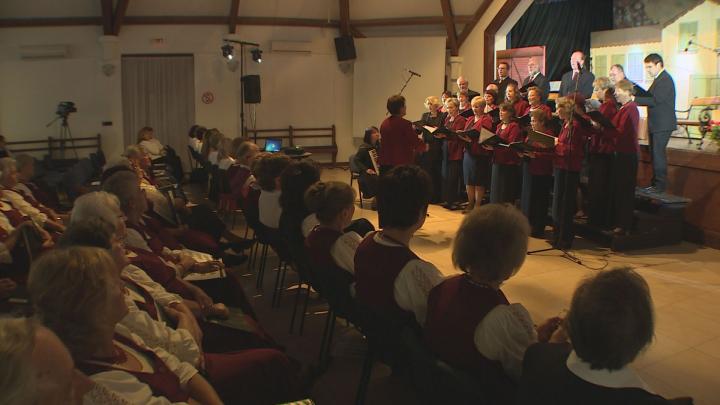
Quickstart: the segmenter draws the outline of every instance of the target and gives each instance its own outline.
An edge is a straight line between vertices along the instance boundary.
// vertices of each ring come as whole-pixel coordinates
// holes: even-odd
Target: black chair
[[[361,186],[359,181],[360,175],[360,169],[358,165],[357,166],[356,154],[351,154],[348,161],[349,162],[350,180],[350,186],[352,187],[354,179],[358,181],[358,192],[360,207],[363,208],[363,195]]]

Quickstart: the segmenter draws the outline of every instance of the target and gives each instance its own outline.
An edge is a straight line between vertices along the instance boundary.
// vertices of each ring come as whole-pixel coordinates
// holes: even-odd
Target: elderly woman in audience
[[[29,254],[36,253],[30,250],[46,249],[53,246],[54,242],[50,234],[46,231],[32,222],[28,216],[24,215],[17,209],[4,197],[0,195],[0,285],[1,295],[9,293],[16,288],[16,282],[24,282],[28,271],[31,258]],[[30,242],[30,246],[26,246],[26,241]]]
[[[523,354],[528,346],[538,341],[547,342],[560,322],[559,318],[550,319],[536,330],[528,311],[519,303],[510,304],[500,288],[502,284],[519,271],[525,259],[528,242],[529,226],[523,214],[510,205],[489,204],[471,212],[463,221],[456,235],[452,253],[453,264],[465,273],[447,279],[431,290],[428,300],[427,319],[423,336],[428,346],[439,358],[453,366],[476,375],[492,399],[491,403],[512,403],[514,381],[518,380],[521,374]]]
[[[204,368],[210,382],[219,392],[222,398],[229,403],[265,403],[290,399],[290,392],[292,388],[293,368],[285,355],[277,350],[261,348],[219,353],[203,353],[203,336],[192,314],[185,313],[170,306],[162,307],[155,301],[151,292],[125,275],[128,263],[122,244],[114,233],[114,226],[99,218],[71,225],[63,237],[64,246],[95,246],[108,250],[121,270],[121,278],[126,288],[125,301],[130,311],[120,322],[118,328],[124,327],[139,337],[150,347],[159,347],[198,368]],[[224,328],[225,333],[237,339],[238,334],[234,329]],[[165,324],[164,319],[177,323],[177,329],[170,328]],[[214,351],[212,346],[205,346],[208,352]]]
[[[415,319],[420,326],[425,323],[427,304],[427,297],[431,289],[442,281],[442,273],[431,263],[421,259],[408,247],[414,233],[424,224],[432,191],[431,182],[427,173],[418,167],[405,165],[393,168],[390,172],[380,178],[378,201],[378,212],[382,230],[368,234],[357,248],[354,261],[356,298],[358,302],[373,310],[403,319]]]
[[[0,158],[0,191],[4,199],[8,201],[24,215],[28,216],[34,222],[50,231],[63,232],[65,227],[60,218],[58,217],[49,216],[38,208],[34,206],[19,192],[14,189],[19,183],[15,160],[12,158]],[[41,208],[45,206],[39,205]]]
[[[290,159],[287,155],[281,154],[270,154],[262,157],[255,162],[254,174],[261,191],[258,202],[260,223],[271,230],[277,230],[279,226],[279,222],[282,211],[279,201],[281,193],[281,189],[280,176],[284,169],[290,165]]]
[[[292,163],[281,173],[281,187],[283,191],[280,197],[280,203],[282,210],[279,226],[280,231],[284,239],[289,243],[304,247],[305,238],[315,226],[319,224],[317,217],[305,203],[305,193],[311,186],[320,180],[320,169],[314,162],[306,160]]]
[[[137,141],[137,145],[141,147],[146,152],[147,152],[151,160],[155,161],[164,157],[165,153],[165,147],[158,139],[154,137],[154,132],[153,128],[145,126],[138,132]]]
[[[124,217],[117,199],[114,195],[104,192],[92,192],[81,197],[76,201],[69,230],[72,234],[64,236],[60,243],[70,242],[108,248],[108,244],[112,243],[113,248],[124,251],[131,264],[126,264],[122,270],[123,278],[147,291],[148,295],[161,306],[199,319],[202,332],[204,346],[210,351],[220,351],[237,350],[253,347],[275,347],[275,343],[256,321],[252,307],[244,300],[239,308],[250,318],[243,316],[245,324],[250,327],[245,331],[231,329],[212,323],[203,321],[205,317],[224,318],[230,316],[230,310],[223,303],[215,303],[200,288],[176,277],[175,271],[164,263],[158,256],[135,249],[125,250],[123,242],[126,230],[124,222]],[[98,225],[97,220],[113,225],[111,229]],[[187,329],[197,336],[195,326]],[[103,232],[112,235],[103,238]],[[111,242],[99,244],[106,239]],[[165,283],[154,282],[154,278]],[[168,277],[160,273],[164,270]]]
[[[13,188],[17,191],[21,192],[28,200],[33,200],[42,205],[48,210],[56,210],[59,203],[56,196],[43,190],[33,182],[35,175],[35,159],[29,155],[25,154],[20,154],[15,157],[18,174],[18,184]],[[53,211],[49,215],[55,217],[62,216]],[[35,202],[30,202],[35,206]]]
[[[205,127],[198,125],[193,125],[190,129],[188,135],[188,144],[196,153],[200,154],[202,150],[203,138],[204,135],[207,130]]]
[[[54,333],[31,318],[2,318],[0,322],[0,403],[8,405],[40,404],[47,405],[76,405],[83,404],[131,405],[131,403],[118,394],[108,390],[105,386],[97,384],[75,369],[73,360],[67,349]],[[145,403],[148,401],[141,401],[136,403]]]
[[[201,154],[203,158],[207,161],[212,165],[216,165],[218,162],[218,152],[219,146],[224,136],[220,131],[215,128],[211,128],[206,131],[203,138]]]
[[[205,404],[222,404],[218,394],[196,368],[160,348],[150,348],[138,336],[123,328],[118,328],[118,324],[128,313],[120,271],[109,254],[103,249],[84,247],[76,247],[48,252],[33,264],[28,281],[28,289],[39,316],[43,323],[57,334],[69,350],[78,368],[90,376],[95,381],[117,392],[133,403],[141,401],[137,396],[142,392],[146,403],[149,389],[154,397],[164,397],[171,402],[186,402],[195,401]]]
[[[142,214],[147,208],[147,202],[144,195],[138,186],[136,178],[131,172],[119,172],[110,177],[103,186],[105,190],[118,197],[122,209],[126,217],[126,225],[128,229],[125,241],[127,245],[143,256],[159,257],[165,265],[174,268],[178,278],[186,278],[192,273],[212,273],[212,276],[203,277],[192,282],[201,288],[215,300],[221,301],[233,306],[241,306],[246,305],[247,301],[236,278],[230,274],[222,278],[225,272],[223,264],[214,260],[208,255],[184,249],[174,249],[176,246],[168,246],[161,236],[143,222]],[[199,301],[211,305],[213,301],[204,296],[199,296]],[[194,296],[198,295],[196,290]]]
[[[243,141],[238,144],[233,153],[235,161],[228,169],[227,176],[230,190],[229,192],[237,202],[247,197],[251,184],[256,180],[252,174],[252,167],[256,158],[260,152],[259,147],[254,143],[247,141]],[[235,140],[243,138],[235,138]]]
[[[669,401],[653,393],[638,374],[629,365],[653,340],[655,321],[653,305],[648,285],[642,277],[630,268],[621,268],[599,272],[580,283],[572,297],[571,305],[563,327],[571,343],[538,343],[527,349],[523,363],[523,373],[517,404],[553,403],[558,405],[583,404],[593,405],[608,404],[651,404],[692,403],[690,399]]]

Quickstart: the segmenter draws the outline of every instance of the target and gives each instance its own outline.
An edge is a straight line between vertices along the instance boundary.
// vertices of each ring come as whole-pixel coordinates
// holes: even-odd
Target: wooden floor
[[[720,251],[688,243],[668,247],[620,253],[614,253],[579,239],[573,252],[584,264],[579,265],[565,259],[556,251],[529,256],[519,273],[502,287],[511,302],[520,302],[528,309],[537,323],[568,308],[571,296],[578,282],[595,272],[619,266],[632,266],[649,282],[656,312],[655,342],[632,365],[657,393],[667,397],[692,396],[699,405],[719,404],[720,394]],[[303,335],[287,334],[294,293],[286,291],[279,308],[271,308],[269,294],[255,291],[255,273],[248,273],[244,266],[240,269],[246,291],[252,296],[261,321],[277,340],[286,346],[289,354],[304,362],[316,362],[324,318],[324,305],[312,300]],[[333,359],[327,372],[319,378],[312,392],[313,399],[320,405],[353,403],[365,348],[362,336],[339,322],[333,342]],[[426,223],[411,242],[411,246],[421,257],[432,262],[448,275],[455,273],[450,258],[453,236],[462,218],[461,212],[450,212],[438,206],[431,206]],[[412,389],[399,379],[392,377],[384,366],[378,364],[374,369],[366,404],[407,404],[418,403]],[[349,173],[341,168],[323,171],[323,179],[349,181]],[[366,218],[377,225],[376,212],[358,208],[355,215]],[[264,281],[264,292],[271,292],[276,272],[267,271]],[[544,240],[531,239],[530,250],[548,247]],[[293,285],[296,279],[291,273],[286,284]],[[268,267],[273,268],[276,259],[272,258]],[[243,229],[242,221],[238,221],[237,229]]]

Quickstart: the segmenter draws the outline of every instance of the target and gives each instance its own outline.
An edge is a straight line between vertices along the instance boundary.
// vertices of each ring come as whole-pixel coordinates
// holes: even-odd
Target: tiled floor
[[[537,322],[558,314],[568,307],[570,298],[578,281],[598,271],[618,266],[632,266],[649,282],[656,311],[656,338],[652,345],[632,364],[657,393],[667,397],[692,396],[699,405],[720,404],[720,251],[687,243],[660,248],[614,254],[587,241],[578,241],[573,252],[584,264],[579,265],[565,259],[556,250],[529,256],[519,273],[505,284],[503,290],[511,301],[523,303]],[[350,331],[341,328],[335,338],[335,358],[329,370],[316,385],[314,395],[319,404],[347,403],[336,390],[353,391],[356,383],[362,357],[338,355],[358,349],[362,354],[362,342]],[[421,257],[434,263],[446,274],[454,273],[450,257],[453,236],[462,218],[461,212],[449,212],[438,206],[431,206],[426,224],[411,242],[411,246]],[[367,403],[411,403],[412,393],[392,380],[386,370],[374,373]],[[302,358],[309,351],[316,353],[317,342],[286,335],[288,310],[260,310],[262,318],[282,316],[282,335],[287,338],[288,350]],[[340,169],[324,170],[323,179],[349,181],[349,172]],[[376,212],[358,208],[355,216],[364,217],[377,224]],[[549,247],[544,241],[531,238],[530,250]],[[323,328],[320,319],[310,319],[306,330]],[[289,307],[291,301],[288,297],[282,307]],[[287,343],[283,337],[278,337],[281,342]],[[255,304],[262,307],[264,300]]]

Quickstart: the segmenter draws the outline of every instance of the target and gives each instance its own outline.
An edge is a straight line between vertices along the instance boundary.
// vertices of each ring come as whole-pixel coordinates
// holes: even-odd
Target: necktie
[[[578,72],[573,72],[572,80],[574,81],[577,80],[578,76]]]

